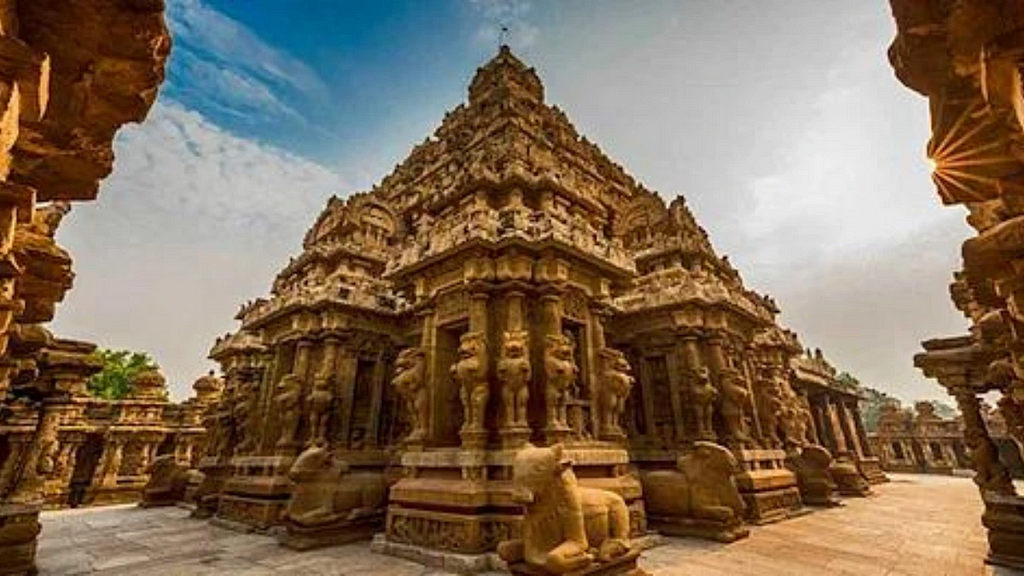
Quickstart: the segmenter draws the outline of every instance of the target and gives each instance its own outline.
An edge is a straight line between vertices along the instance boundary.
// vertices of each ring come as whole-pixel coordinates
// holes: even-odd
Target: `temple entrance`
[[[103,453],[104,444],[102,434],[90,434],[82,445],[77,448],[76,452],[75,465],[70,484],[68,506],[75,508],[84,503],[98,464]]]

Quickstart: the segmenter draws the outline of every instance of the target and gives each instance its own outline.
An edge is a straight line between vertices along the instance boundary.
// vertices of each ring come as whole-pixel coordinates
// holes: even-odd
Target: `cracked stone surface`
[[[824,510],[784,522],[753,528],[750,538],[728,545],[689,539],[665,538],[665,544],[644,553],[643,567],[657,575],[847,574],[888,576],[909,575],[1011,575],[1020,573],[983,565],[987,542],[980,522],[981,504],[974,484],[967,478],[896,474],[891,483],[875,487],[876,495],[862,499],[846,499],[843,507]],[[368,542],[299,553],[279,546],[271,536],[244,534],[188,518],[188,511],[180,508],[141,509],[130,505],[102,508],[47,512],[42,515],[43,528],[39,549],[39,568],[43,575],[90,574],[148,574],[155,575],[230,574],[430,575],[443,573],[399,558],[372,554]]]

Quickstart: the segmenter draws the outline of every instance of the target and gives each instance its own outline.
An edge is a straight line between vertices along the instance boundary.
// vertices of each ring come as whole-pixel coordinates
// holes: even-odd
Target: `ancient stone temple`
[[[967,221],[979,234],[963,243],[963,269],[955,274],[951,289],[954,304],[971,322],[970,334],[924,341],[924,352],[913,359],[926,375],[936,379],[956,400],[963,418],[964,441],[986,509],[982,520],[988,530],[990,562],[1024,569],[1024,500],[1017,493],[984,420],[979,394],[994,393],[1000,397],[998,404],[1009,429],[1019,437],[1024,427],[1024,346],[1021,265],[1024,247],[1019,229],[1024,221],[1024,96],[1021,89],[1024,66],[1024,8],[1019,0],[970,0],[947,2],[940,0],[890,0],[898,31],[888,55],[899,81],[929,99],[932,135],[926,150],[934,165],[932,178],[944,204],[963,204],[969,213]]]
[[[61,446],[58,429],[62,416],[81,407],[67,399],[94,368],[80,360],[90,345],[55,338],[41,325],[49,321],[72,281],[70,255],[55,243],[54,234],[71,201],[94,199],[100,180],[110,172],[113,160],[111,144],[116,130],[126,123],[143,119],[155,99],[170,44],[161,3],[130,0],[8,0],[0,9],[0,243],[0,404],[0,434],[10,439],[5,449],[20,454],[16,466],[4,466],[0,498],[0,573],[21,573],[33,570],[38,511],[47,492],[46,478],[71,450]]]
[[[973,466],[966,447],[963,429],[964,425],[962,417],[943,418],[936,414],[934,405],[930,402],[917,402],[912,409],[901,409],[898,403],[883,405],[876,432],[869,433],[869,439],[885,470],[897,472],[948,474],[967,472]],[[1024,462],[1017,441],[1009,435],[1004,419],[1000,411],[982,402],[980,409],[984,422],[999,453],[1000,459],[1014,478],[1024,478]]]
[[[793,389],[798,397],[797,405],[811,413],[809,434],[813,443],[827,448],[835,458],[832,470],[841,492],[851,494],[863,492],[862,479],[873,484],[888,481],[882,470],[880,461],[870,443],[859,408],[861,393],[856,384],[848,384],[837,378],[837,370],[825,358],[820,350],[806,350],[804,354],[792,359],[791,364],[793,371]]]
[[[647,514],[640,477],[654,472],[665,522],[726,542],[746,535],[740,523],[775,521],[803,511],[798,475],[789,462],[815,441],[816,419],[829,409],[829,442],[850,439],[831,448],[854,476],[871,457],[862,440],[854,391],[834,389],[835,370],[816,380],[795,378],[801,368],[790,363],[803,351],[795,335],[777,325],[775,302],[745,287],[736,269],[715,250],[681,197],[666,205],[576,131],[563,112],[547,103],[537,74],[504,47],[470,81],[468,101],[446,114],[441,126],[372,190],[343,199],[331,198],[303,240],[303,250],[275,277],[269,297],[248,302],[238,311],[239,330],[217,339],[209,355],[223,368],[225,392],[203,422],[210,435],[200,466],[197,515],[260,529],[284,525],[283,544],[301,549],[380,533],[376,549],[475,570],[486,568],[498,543],[519,538],[523,507],[512,497],[515,454],[528,446],[555,447],[582,487],[614,491],[627,507],[632,537],[645,534]],[[708,486],[714,495],[681,510],[670,501],[675,494],[702,493]],[[699,480],[685,473],[708,464],[715,467]],[[715,520],[687,518],[710,511]]]

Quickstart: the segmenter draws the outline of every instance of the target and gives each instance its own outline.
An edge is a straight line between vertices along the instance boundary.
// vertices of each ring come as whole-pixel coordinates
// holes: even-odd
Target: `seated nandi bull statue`
[[[587,573],[589,567],[600,566],[603,574],[638,574],[635,563],[639,552],[632,551],[629,539],[629,512],[622,497],[612,491],[580,487],[569,460],[565,458],[562,444],[541,448],[528,445],[517,452],[513,465],[513,500],[526,508],[522,524],[521,538],[500,542],[497,552],[514,574],[542,574]]]
[[[649,527],[672,536],[695,536],[725,542],[731,542],[748,536],[749,532],[741,523],[745,507],[733,477],[738,470],[738,463],[730,451],[714,442],[696,441],[692,451],[677,460],[677,470],[660,470],[641,474]]]
[[[382,528],[388,486],[384,474],[377,472],[351,472],[347,463],[334,457],[325,446],[315,445],[300,453],[287,474],[295,486],[283,516],[288,533],[282,537],[282,544],[297,549],[304,549],[347,542],[370,537]]]
[[[802,499],[805,504],[815,506],[836,506],[841,504],[835,494],[837,486],[830,473],[830,469],[833,459],[828,450],[819,445],[808,444],[799,449],[791,451],[786,457],[786,466],[796,474]]]
[[[142,499],[139,506],[146,507],[169,506],[184,499],[185,494],[188,483],[188,467],[182,464],[178,464],[173,454],[166,454],[154,458],[147,468],[149,479],[143,490]]]

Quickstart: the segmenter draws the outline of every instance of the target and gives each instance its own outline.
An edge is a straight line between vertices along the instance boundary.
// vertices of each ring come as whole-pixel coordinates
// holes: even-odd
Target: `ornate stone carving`
[[[505,331],[503,335],[502,350],[497,362],[496,373],[501,386],[502,402],[502,426],[506,428],[524,428],[528,426],[527,417],[527,405],[529,398],[529,385],[532,373],[529,355],[529,337],[527,331]]]
[[[309,443],[321,445],[326,444],[330,412],[334,400],[333,387],[333,378],[328,374],[317,374],[313,379],[313,387],[309,397]]]
[[[322,446],[311,446],[299,455],[288,472],[288,477],[296,485],[283,515],[288,524],[308,528],[369,519],[375,521],[381,520],[386,499],[387,485],[383,474],[372,472],[351,472],[348,464],[335,458],[328,449]]]
[[[660,471],[646,472],[641,475],[649,523],[652,528],[666,534],[680,536],[696,536],[726,542],[731,542],[747,536],[749,531],[741,525],[745,506],[734,480],[734,474],[739,472],[739,464],[730,451],[712,442],[697,441],[691,451],[677,461],[677,471]]]
[[[302,382],[300,377],[295,374],[286,374],[277,385],[277,392],[274,397],[274,405],[279,414],[279,430],[277,446],[282,448],[295,444],[301,417],[302,400],[301,396]]]
[[[742,376],[734,370],[724,370],[721,375],[721,390],[719,411],[725,426],[728,442],[739,444],[750,440],[746,427],[746,417],[750,410],[750,394],[746,387]]]
[[[400,352],[395,362],[395,374],[392,380],[392,385],[403,401],[405,405],[411,429],[406,438],[406,442],[418,442],[423,440],[426,434],[429,416],[428,391],[425,380],[425,357],[421,348],[414,347],[405,349]]]
[[[839,505],[835,494],[837,487],[831,475],[830,470],[833,460],[828,450],[821,446],[810,444],[789,453],[786,459],[786,465],[797,475],[801,496],[805,504],[816,506],[830,506]]]
[[[483,431],[486,406],[489,398],[489,388],[487,376],[487,368],[488,360],[485,334],[478,332],[466,332],[460,338],[458,360],[451,368],[451,374],[460,387],[460,397],[464,412],[462,431],[476,433]]]
[[[544,364],[546,379],[545,395],[547,424],[548,428],[556,430],[564,430],[568,428],[566,410],[566,404],[569,392],[575,382],[578,371],[573,355],[573,345],[571,340],[563,334],[548,334],[545,341]]]
[[[710,370],[706,367],[701,367],[695,372],[691,382],[689,397],[694,419],[697,439],[714,440],[715,436],[713,425],[714,406],[719,394],[718,391],[712,383]]]
[[[503,541],[498,547],[498,555],[511,564],[524,563],[531,568],[549,574],[562,574],[583,569],[595,562],[607,563],[630,553],[629,526],[629,512],[622,497],[610,491],[580,487],[572,468],[572,462],[564,458],[562,444],[547,448],[525,447],[516,454],[513,469],[513,499],[525,507],[521,539]]]
[[[617,438],[624,436],[621,424],[621,420],[625,410],[626,400],[636,379],[631,374],[631,368],[624,354],[617,350],[606,347],[600,351],[601,367],[600,377],[603,407],[601,412],[603,416],[601,422],[603,435]]]

